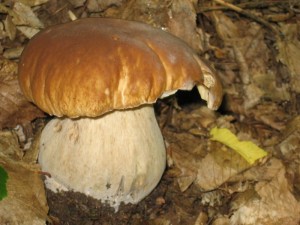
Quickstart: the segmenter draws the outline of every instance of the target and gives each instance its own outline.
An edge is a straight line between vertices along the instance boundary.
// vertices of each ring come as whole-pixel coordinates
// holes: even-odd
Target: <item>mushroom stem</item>
[[[77,191],[93,197],[107,203],[113,207],[117,208],[121,202],[128,203],[137,203],[151,192],[159,182],[164,171],[166,163],[166,155],[164,141],[155,117],[152,104],[141,107],[128,110],[114,111],[97,118],[63,119],[54,119],[47,124],[42,133],[40,143],[40,151],[38,159],[43,171],[51,173],[51,178],[45,183],[49,188],[53,189],[51,184],[58,183],[68,190]]]

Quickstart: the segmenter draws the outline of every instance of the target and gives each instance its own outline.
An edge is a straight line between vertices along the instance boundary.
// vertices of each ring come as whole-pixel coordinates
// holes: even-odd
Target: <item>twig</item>
[[[241,14],[247,17],[252,19],[266,27],[271,30],[272,30],[273,33],[282,39],[283,38],[283,34],[273,26],[267,21],[260,17],[256,16],[253,14],[230,3],[226,2],[222,0],[213,0],[217,3],[228,8]]]
[[[277,29],[264,19],[253,14],[237,6],[230,3],[226,2],[222,0],[214,0],[214,1],[222,6],[223,7],[210,7],[209,10],[202,10],[201,12],[205,11],[224,10],[228,10],[226,9],[232,10],[247,17],[252,19],[257,22],[261,24],[272,31],[275,35],[281,39],[285,38],[284,37],[284,35]],[[262,3],[259,4],[264,5],[267,3],[265,1],[264,4]],[[279,4],[279,2],[276,2],[276,4]],[[280,2],[283,3],[284,1]]]
[[[237,7],[244,9],[253,9],[262,8],[266,8],[279,5],[284,5],[288,8],[292,7],[291,6],[290,0],[277,0],[272,1],[268,0],[266,1],[246,2],[244,3],[236,4]],[[210,11],[221,10],[228,10],[228,7],[222,6],[209,6],[211,7],[205,6],[204,7],[200,7],[197,9],[197,13],[201,13]]]

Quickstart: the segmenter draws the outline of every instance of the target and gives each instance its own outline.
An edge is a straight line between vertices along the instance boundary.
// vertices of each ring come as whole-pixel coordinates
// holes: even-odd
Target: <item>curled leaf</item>
[[[253,164],[254,163],[259,159],[264,157],[268,154],[264,150],[260,148],[252,142],[248,141],[239,141],[237,137],[229,130],[225,128],[219,128],[215,127],[209,132],[212,136],[211,140],[217,141],[222,143],[234,150],[242,156],[249,164]]]

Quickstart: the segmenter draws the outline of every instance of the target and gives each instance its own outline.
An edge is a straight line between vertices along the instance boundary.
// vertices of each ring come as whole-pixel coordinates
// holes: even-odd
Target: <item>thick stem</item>
[[[50,173],[52,177],[48,183],[49,188],[51,183],[56,182],[70,190],[81,192],[108,203],[112,206],[118,207],[120,202],[131,203],[136,203],[149,194],[155,187],[159,181],[165,168],[166,158],[164,141],[157,123],[152,106],[146,106],[135,109],[120,111],[115,111],[95,119],[88,118],[76,119],[55,119],[49,122],[44,129],[41,136],[39,160],[43,171]]]

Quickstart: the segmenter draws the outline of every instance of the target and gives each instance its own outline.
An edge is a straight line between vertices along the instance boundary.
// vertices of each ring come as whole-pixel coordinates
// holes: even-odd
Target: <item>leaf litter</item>
[[[300,153],[300,120],[298,115],[300,108],[299,60],[300,54],[299,26],[300,6],[297,1],[283,2],[273,2],[229,1],[166,1],[162,3],[152,0],[144,1],[128,0],[88,1],[84,0],[60,1],[49,0],[37,1],[28,0],[12,1],[8,0],[0,3],[0,18],[3,22],[0,28],[1,51],[0,66],[0,114],[1,144],[0,166],[7,171],[9,177],[7,181],[8,195],[0,203],[0,220],[13,224],[112,224],[272,224],[298,224],[300,220]],[[175,96],[158,102],[156,106],[157,117],[167,145],[168,167],[161,182],[152,194],[136,205],[122,205],[117,213],[95,200],[77,193],[56,193],[46,190],[47,201],[36,161],[38,133],[44,125],[43,113],[25,100],[18,86],[16,74],[18,57],[29,39],[38,31],[48,26],[90,16],[103,17],[111,17],[141,21],[175,34],[184,40],[198,52],[201,57],[208,60],[216,70],[222,81],[225,94],[223,104],[218,112],[213,112],[204,107],[198,95],[194,93],[179,93]],[[239,140],[253,143],[266,151],[268,156],[251,164],[231,148],[221,143],[211,140],[210,131],[215,127],[230,130]],[[23,207],[12,206],[14,202],[22,203]],[[28,191],[28,182],[32,188]]]
[[[19,146],[17,135],[12,131],[0,131],[0,164],[7,174],[6,184],[7,196],[0,200],[0,224],[10,224],[14,225],[23,224],[32,224],[37,225],[44,224],[47,219],[48,207],[43,182],[39,173],[39,166],[34,162],[27,162],[23,157],[24,153]]]
[[[0,129],[7,128],[12,128],[20,124],[28,123],[32,120],[38,117],[43,117],[44,113],[32,104],[27,101],[23,95],[20,89],[16,73],[17,69],[17,64],[3,57],[0,60],[1,69],[0,67],[0,103],[1,101],[0,110]]]

